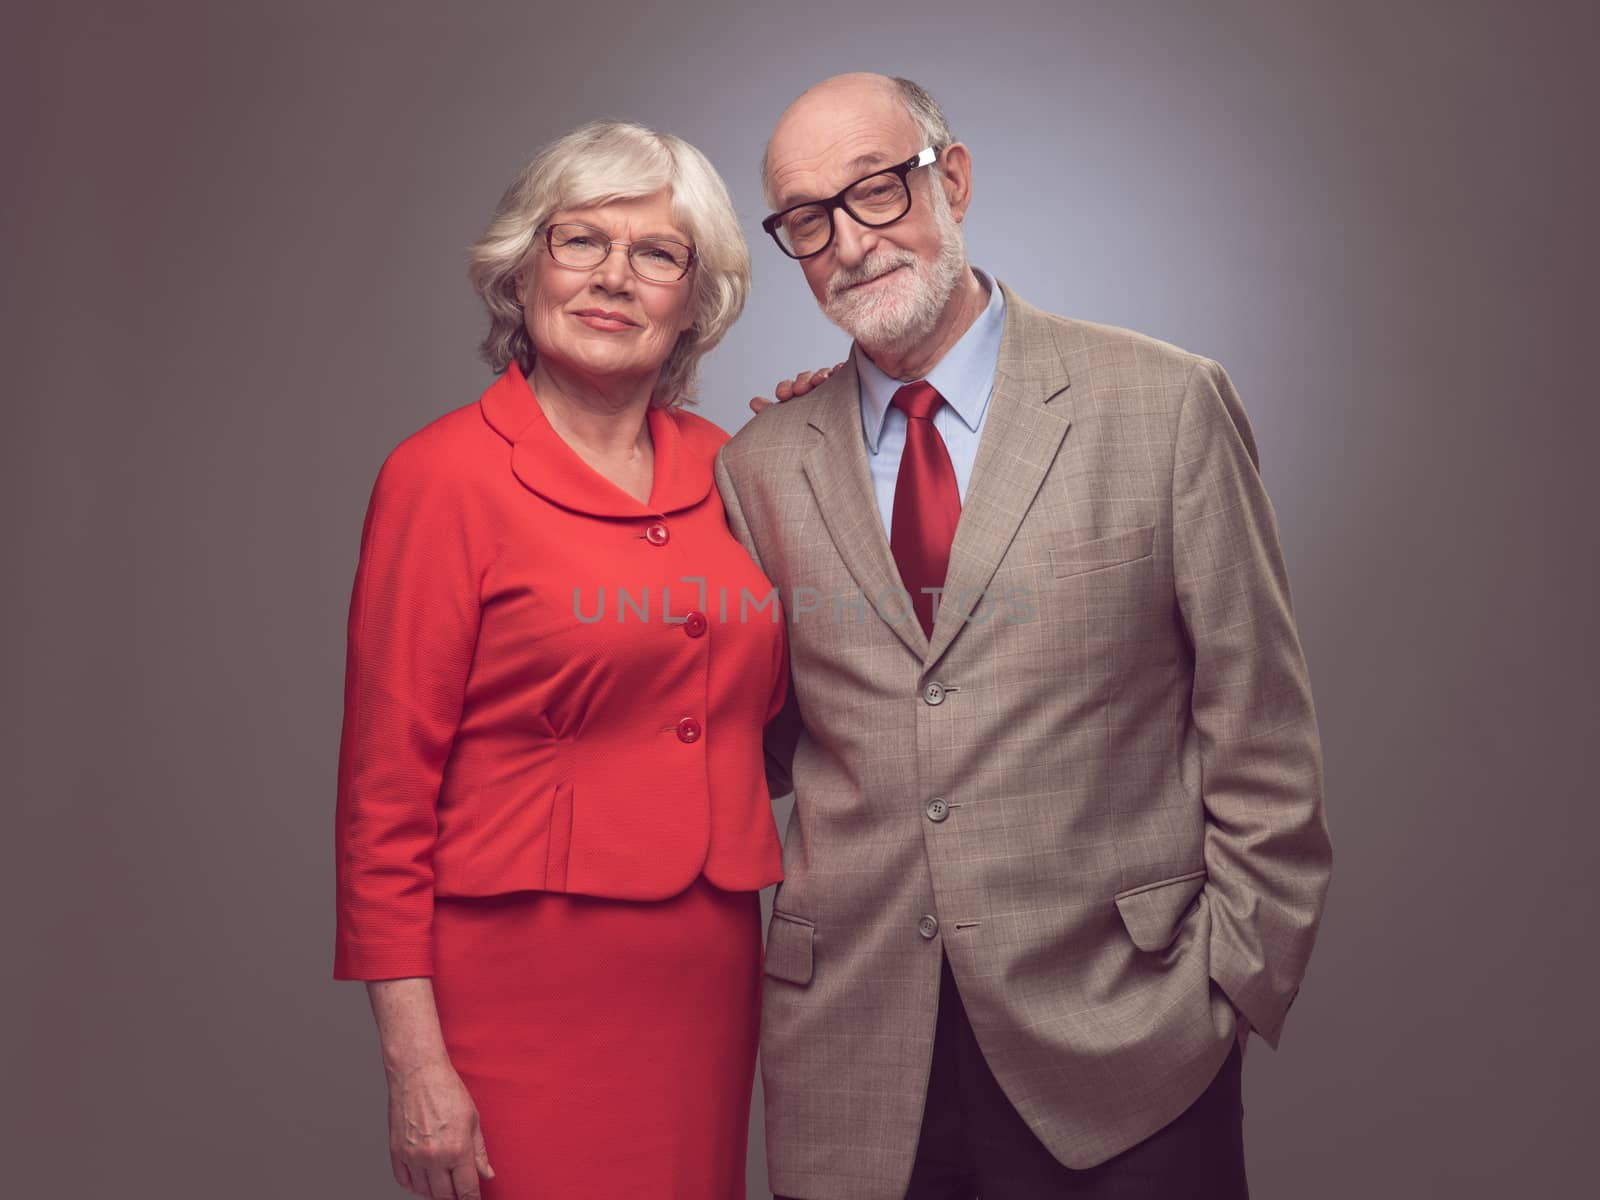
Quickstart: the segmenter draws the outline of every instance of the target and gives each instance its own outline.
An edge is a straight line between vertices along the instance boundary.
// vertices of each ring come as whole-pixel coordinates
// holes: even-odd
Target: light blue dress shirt
[[[947,402],[936,411],[933,421],[949,452],[963,505],[965,500],[996,373],[1004,319],[1004,300],[1000,289],[983,272],[975,272],[990,293],[987,306],[961,338],[925,377]],[[907,417],[890,403],[895,393],[905,382],[888,376],[856,345],[852,351],[860,383],[859,396],[870,473],[886,537],[890,535],[895,490],[907,429]]]

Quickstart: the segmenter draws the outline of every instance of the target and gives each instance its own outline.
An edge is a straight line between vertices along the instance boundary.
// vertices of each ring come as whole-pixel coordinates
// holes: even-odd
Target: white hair
[[[940,241],[938,254],[930,261],[905,248],[882,246],[854,268],[839,267],[828,281],[826,298],[820,304],[825,315],[869,351],[898,351],[915,344],[932,331],[967,267],[963,234],[942,188],[935,183],[930,186],[930,204]],[[855,286],[866,282],[902,267],[906,273],[882,289],[860,292]]]
[[[690,279],[695,290],[693,325],[680,336],[658,378],[652,402],[663,406],[692,403],[700,359],[719,342],[743,308],[751,283],[749,250],[723,180],[700,151],[680,138],[628,122],[603,121],[586,124],[548,145],[519,173],[507,189],[484,234],[471,249],[470,279],[490,315],[490,329],[481,346],[481,355],[497,373],[515,361],[525,375],[531,372],[536,355],[516,293],[516,277],[536,248],[539,229],[556,211],[651,195],[664,188],[671,189],[673,217],[689,233],[697,252]]]
[[[938,147],[947,146],[955,140],[942,109],[927,90],[912,80],[902,77],[893,77],[892,82],[900,99],[917,126],[924,145]]]

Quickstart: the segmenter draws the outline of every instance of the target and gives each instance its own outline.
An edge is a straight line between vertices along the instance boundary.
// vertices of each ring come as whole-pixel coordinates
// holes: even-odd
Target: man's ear
[[[963,143],[954,142],[941,153],[937,177],[944,189],[954,219],[958,222],[962,221],[971,200],[972,186],[972,162],[969,150]]]

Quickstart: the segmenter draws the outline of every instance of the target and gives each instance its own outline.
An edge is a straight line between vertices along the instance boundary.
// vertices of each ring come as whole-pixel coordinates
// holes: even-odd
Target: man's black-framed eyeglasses
[[[567,222],[547,225],[542,230],[549,255],[559,264],[576,269],[592,269],[605,260],[613,246],[622,246],[632,270],[646,280],[664,283],[675,282],[685,277],[698,256],[694,248],[674,240],[656,237],[641,239],[630,243],[611,240],[604,232],[584,224]]]
[[[900,164],[878,170],[851,183],[829,198],[802,203],[766,217],[761,224],[785,254],[794,259],[809,258],[827,249],[834,237],[834,210],[840,208],[861,225],[874,228],[889,225],[905,216],[911,206],[911,194],[907,178],[909,171],[935,163],[942,148],[929,146]]]

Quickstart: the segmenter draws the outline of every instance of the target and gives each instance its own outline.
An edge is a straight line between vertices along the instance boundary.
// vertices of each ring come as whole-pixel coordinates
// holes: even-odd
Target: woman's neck
[[[588,465],[641,502],[647,504],[653,482],[654,456],[647,416],[655,380],[618,379],[597,382],[546,365],[542,360],[536,360],[528,381],[536,399],[553,429]]]

